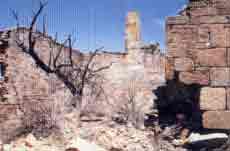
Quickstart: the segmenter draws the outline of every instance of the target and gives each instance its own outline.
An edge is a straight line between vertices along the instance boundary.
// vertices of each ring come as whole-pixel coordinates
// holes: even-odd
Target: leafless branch
[[[92,89],[97,84],[95,79],[100,78],[99,73],[104,70],[109,68],[112,64],[105,66],[94,69],[91,67],[94,66],[95,62],[94,58],[97,56],[98,52],[102,50],[103,47],[95,50],[94,52],[89,55],[87,60],[80,61],[76,63],[73,59],[73,45],[75,41],[70,34],[61,44],[58,44],[58,40],[57,32],[54,39],[48,40],[49,44],[49,49],[47,53],[50,56],[47,64],[38,54],[39,50],[36,50],[36,44],[40,38],[46,38],[44,34],[39,35],[36,31],[35,27],[39,17],[47,4],[47,2],[41,2],[37,11],[34,11],[34,15],[32,16],[32,20],[29,26],[29,33],[27,38],[28,44],[25,44],[25,41],[21,41],[18,37],[16,41],[18,45],[22,50],[24,52],[28,54],[32,57],[36,64],[36,65],[49,74],[55,74],[65,85],[69,89],[73,96],[79,96],[80,99],[75,101],[82,101],[82,97],[84,92],[85,85],[91,85]],[[18,24],[19,23],[19,19],[18,15],[14,10],[13,15]],[[62,54],[67,52],[69,56],[65,56],[62,59]],[[17,32],[18,36],[20,34],[18,30]],[[19,24],[18,27],[19,30]]]

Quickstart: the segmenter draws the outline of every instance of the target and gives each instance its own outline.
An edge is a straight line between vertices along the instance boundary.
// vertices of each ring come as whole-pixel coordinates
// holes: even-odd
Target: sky
[[[165,19],[169,16],[175,16],[180,9],[187,3],[187,0],[47,0],[48,4],[44,10],[42,15],[39,19],[38,27],[41,27],[44,15],[47,21],[48,33],[53,36],[57,31],[58,33],[59,41],[63,40],[68,34],[72,34],[76,39],[74,47],[84,51],[91,51],[97,48],[103,47],[107,51],[120,52],[124,51],[124,38],[125,20],[126,16],[129,11],[136,11],[140,14],[141,26],[141,33],[142,41],[146,43],[153,42],[159,42],[162,49],[165,49]],[[12,16],[12,10],[16,10],[18,12],[20,19],[22,25],[26,25],[31,18],[33,10],[37,9],[39,5],[38,0],[1,0],[4,1],[0,6],[0,28],[3,29],[17,25]]]

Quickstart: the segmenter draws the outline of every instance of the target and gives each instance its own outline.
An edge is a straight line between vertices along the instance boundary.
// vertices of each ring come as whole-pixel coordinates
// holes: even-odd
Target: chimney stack
[[[139,43],[141,39],[140,32],[140,23],[139,14],[136,12],[129,12],[126,19],[125,37],[125,50],[127,51],[133,47],[135,47],[135,43],[136,45],[138,41]]]

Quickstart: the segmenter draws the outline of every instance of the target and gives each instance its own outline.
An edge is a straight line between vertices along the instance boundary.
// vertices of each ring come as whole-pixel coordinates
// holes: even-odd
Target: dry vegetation
[[[97,49],[91,53],[86,57],[82,57],[81,60],[74,61],[73,58],[74,51],[72,48],[74,42],[73,38],[70,34],[67,38],[62,44],[58,44],[58,39],[57,35],[50,41],[48,41],[51,49],[46,50],[49,55],[48,63],[38,54],[39,50],[36,48],[36,44],[41,38],[44,40],[46,35],[45,30],[47,29],[43,29],[43,34],[37,35],[36,25],[39,17],[46,6],[47,2],[40,1],[40,4],[38,10],[34,11],[34,14],[28,28],[28,34],[23,35],[23,40],[22,38],[20,28],[20,19],[18,14],[16,11],[12,11],[13,16],[17,23],[17,28],[15,37],[15,41],[17,45],[22,51],[30,56],[35,62],[38,67],[47,73],[47,75],[52,77],[53,74],[59,79],[72,94],[72,98],[68,100],[70,105],[76,111],[81,114],[87,114],[93,110],[89,109],[100,94],[103,93],[103,89],[101,85],[103,77],[101,73],[103,70],[108,69],[110,65],[99,66],[96,64],[94,59],[97,55],[103,48]],[[45,102],[41,102],[37,103],[35,100],[31,100],[31,102],[26,102],[22,100],[20,107],[23,116],[22,120],[28,130],[33,132],[37,135],[47,136],[54,130],[59,129],[64,126],[60,125],[63,118],[64,110],[60,102],[54,100]],[[82,106],[87,102],[83,102],[83,96],[87,93],[87,89],[90,90],[91,99],[86,106]],[[55,87],[50,94],[55,93]],[[46,27],[45,23],[43,23],[43,27]],[[64,53],[64,57],[61,55]]]
[[[13,15],[17,23],[17,29],[15,39],[16,44],[22,51],[30,56],[39,68],[46,72],[51,80],[59,80],[69,90],[72,95],[70,99],[68,98],[63,102],[47,97],[47,101],[40,101],[32,100],[30,101],[20,100],[21,122],[23,126],[21,128],[23,134],[33,133],[32,134],[37,137],[48,137],[53,134],[58,135],[65,135],[66,131],[64,121],[72,121],[67,124],[77,125],[74,120],[75,116],[69,116],[68,108],[74,109],[73,113],[80,116],[76,118],[94,115],[93,116],[101,117],[105,116],[101,105],[100,98],[104,92],[102,85],[104,81],[102,72],[112,66],[110,65],[99,66],[94,59],[102,48],[96,50],[80,60],[74,61],[73,57],[74,51],[73,49],[74,39],[71,35],[59,45],[57,34],[49,43],[50,49],[46,51],[49,52],[48,63],[41,58],[37,52],[36,44],[39,40],[41,38],[46,36],[45,29],[43,29],[43,34],[38,36],[36,26],[39,17],[47,4],[46,2],[40,2],[39,9],[35,12],[31,22],[28,28],[28,35],[21,39],[20,26],[20,19],[18,14],[13,10]],[[186,151],[183,148],[174,146],[172,142],[180,133],[182,128],[178,128],[177,126],[163,129],[159,127],[158,119],[149,127],[145,128],[145,120],[144,105],[141,98],[143,94],[140,93],[140,90],[137,77],[133,76],[128,82],[127,89],[124,99],[120,100],[113,105],[116,115],[112,115],[113,121],[106,125],[92,125],[87,132],[86,125],[79,130],[85,133],[96,133],[86,138],[91,139],[90,137],[97,138],[99,143],[104,143],[107,141],[107,149],[113,151],[122,151],[123,149],[129,151],[134,150],[135,144],[143,150],[150,149],[156,151],[167,151],[179,150]],[[58,90],[58,85],[52,85],[50,88],[50,95],[54,95]],[[228,146],[227,143],[221,150],[228,150]],[[16,136],[12,133],[6,133],[13,136],[9,138],[12,138]],[[72,106],[66,106],[66,101],[70,101],[67,104]],[[63,51],[67,55],[62,56]],[[45,22],[42,27],[46,27]],[[83,101],[83,96],[88,96],[84,99]],[[105,138],[110,138],[107,140],[103,140]],[[117,137],[121,134],[121,138]],[[113,145],[115,141],[116,146]],[[116,122],[114,127],[114,121]]]

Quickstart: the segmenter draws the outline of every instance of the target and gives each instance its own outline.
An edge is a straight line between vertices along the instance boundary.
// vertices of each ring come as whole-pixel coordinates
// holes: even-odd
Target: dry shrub
[[[125,123],[129,125],[131,125],[137,128],[141,128],[141,130],[144,126],[144,115],[145,117],[144,109],[145,103],[142,101],[143,97],[140,87],[138,85],[139,80],[135,77],[134,77],[129,80],[128,82],[128,86],[126,91],[127,92],[123,94],[120,99],[116,104],[116,110],[117,108],[115,120],[121,123]]]
[[[31,132],[32,133],[37,137],[46,137],[53,133],[62,132],[64,119],[64,114],[61,105],[56,101],[44,101],[40,102],[30,101],[25,103],[24,103],[21,108],[23,112],[22,120],[25,126],[27,132]]]
[[[83,101],[80,108],[80,114],[82,118],[83,116],[90,117],[94,117],[92,118],[99,117],[105,117],[107,113],[106,112],[108,106],[107,99],[107,95],[106,95],[103,87],[102,86],[104,82],[103,76],[101,75],[95,79],[93,83],[92,81],[89,86],[89,84],[85,86],[84,92]]]

